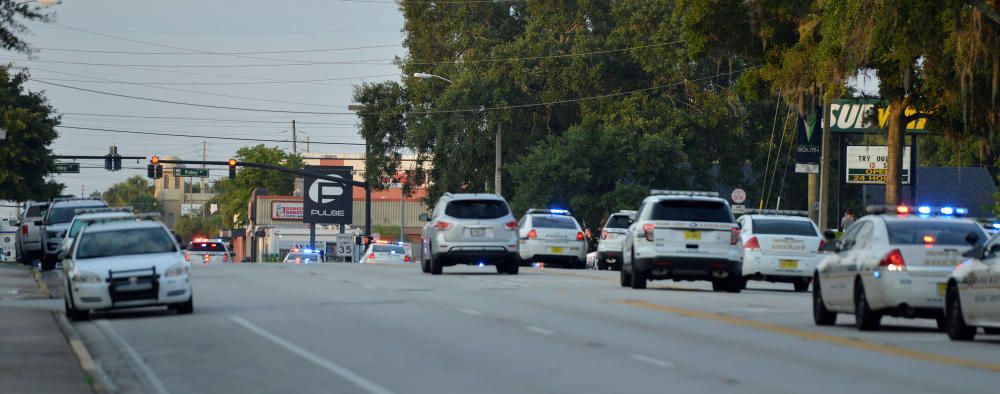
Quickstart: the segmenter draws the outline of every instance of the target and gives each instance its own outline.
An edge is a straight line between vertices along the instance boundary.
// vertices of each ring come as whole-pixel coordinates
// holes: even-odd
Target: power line
[[[111,33],[150,34],[189,35],[219,36],[234,35],[285,35],[304,34],[302,35],[315,34],[344,33],[351,32],[386,31],[399,31],[399,27],[391,28],[368,28],[346,29],[322,30],[284,31],[263,31],[241,32],[203,32],[181,31],[155,31],[143,30],[121,29],[87,29],[93,31]],[[36,26],[36,27],[59,30],[64,28],[45,25]]]
[[[645,88],[577,98],[524,104],[449,110],[409,111],[408,114],[443,114],[466,113],[518,109],[564,104],[630,95],[633,94],[658,90],[679,85],[686,83],[713,79],[723,76],[732,75],[760,67],[762,66],[752,66],[729,72],[723,72],[709,76]],[[34,78],[34,82],[75,90],[117,97],[187,106],[254,112],[317,115],[402,115],[397,112],[331,112],[280,110],[269,109],[225,106],[192,103],[120,94],[54,83]]]
[[[383,45],[378,45],[351,47],[292,50],[260,51],[225,52],[217,51],[193,52],[160,52],[138,51],[106,50],[83,49],[61,48],[33,48],[43,51],[63,52],[86,53],[113,54],[146,55],[237,55],[260,54],[280,54],[303,53],[331,52],[382,48],[399,47],[399,44],[385,44]]]
[[[251,120],[217,118],[187,117],[155,116],[131,115],[87,113],[64,112],[59,115],[82,116],[102,117],[125,118],[152,119],[187,120],[221,122],[255,123],[264,124],[287,124],[289,121]],[[297,123],[316,125],[340,125],[351,126],[357,124],[342,122],[321,122],[299,121]]]
[[[291,141],[289,140],[251,138],[218,136],[208,135],[194,135],[169,132],[136,131],[128,130],[124,130],[101,128],[70,126],[61,125],[57,128],[65,129],[84,130],[106,132],[130,134],[149,135],[205,139],[231,140],[235,141],[258,142],[273,142],[286,143]],[[310,143],[324,145],[337,145],[364,146],[364,143],[330,142],[319,141]]]

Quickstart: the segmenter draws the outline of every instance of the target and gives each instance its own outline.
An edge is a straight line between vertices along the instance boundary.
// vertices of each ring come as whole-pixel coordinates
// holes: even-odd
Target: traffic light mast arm
[[[308,176],[326,180],[337,183],[365,188],[369,187],[368,182],[361,182],[350,179],[335,177],[310,171],[293,169],[278,165],[262,163],[246,162],[237,161],[237,167],[267,169],[302,176]],[[205,161],[183,160],[168,160],[160,159],[158,162],[162,164],[183,164],[208,165],[229,166],[229,161]]]

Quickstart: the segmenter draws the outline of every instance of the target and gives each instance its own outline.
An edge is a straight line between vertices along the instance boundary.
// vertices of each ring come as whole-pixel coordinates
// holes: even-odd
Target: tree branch
[[[995,23],[1000,24],[1000,14],[999,14],[989,6],[981,0],[966,0],[969,4],[980,11],[984,15],[990,19]]]

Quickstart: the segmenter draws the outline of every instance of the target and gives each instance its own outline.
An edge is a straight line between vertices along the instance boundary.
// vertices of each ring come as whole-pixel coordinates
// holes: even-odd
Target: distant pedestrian
[[[856,219],[853,212],[852,208],[846,208],[844,215],[841,220],[840,225],[840,231],[844,231],[854,223]]]

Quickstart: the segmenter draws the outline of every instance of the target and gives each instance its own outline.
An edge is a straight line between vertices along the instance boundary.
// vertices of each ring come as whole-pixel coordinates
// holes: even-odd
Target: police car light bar
[[[716,197],[720,197],[718,192],[694,191],[688,191],[666,190],[654,190],[649,191],[651,195],[666,195],[689,196]]]
[[[915,214],[921,216],[930,216],[934,215],[941,216],[945,216],[962,217],[968,214],[969,210],[963,207],[959,207],[945,206],[941,207],[921,206],[915,208],[904,205],[895,206],[883,205],[874,205],[866,207],[867,214],[884,214],[894,212],[899,215],[904,215]]]
[[[810,214],[806,211],[796,210],[786,210],[764,209],[746,209],[743,214],[768,215],[776,215],[797,216],[801,216],[806,217]]]
[[[82,208],[74,210],[75,214],[79,215],[83,214],[102,213],[133,213],[133,208],[129,206],[126,207],[113,207],[91,208]]]
[[[528,214],[543,214],[564,215],[570,215],[570,211],[566,209],[544,209],[532,208],[527,211]]]

